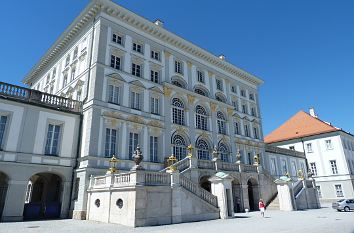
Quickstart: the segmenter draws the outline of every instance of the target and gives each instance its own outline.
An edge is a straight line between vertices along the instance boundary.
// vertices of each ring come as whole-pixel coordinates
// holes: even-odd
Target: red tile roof
[[[303,111],[300,111],[292,117],[282,125],[265,137],[265,143],[271,143],[289,140],[309,136],[316,135],[329,132],[340,131],[341,129],[335,127]]]

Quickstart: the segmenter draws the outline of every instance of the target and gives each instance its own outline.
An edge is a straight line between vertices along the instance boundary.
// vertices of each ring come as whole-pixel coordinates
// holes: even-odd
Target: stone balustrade
[[[67,98],[46,93],[35,90],[14,85],[2,82],[0,82],[0,95],[1,97],[19,101],[23,102],[36,104],[56,109],[78,113],[82,113],[82,106],[81,102]]]
[[[224,162],[220,162],[220,170],[229,171],[239,172],[239,164]]]
[[[180,176],[180,184],[182,187],[196,195],[210,204],[216,207],[218,207],[217,204],[217,197],[202,188],[197,184],[193,182],[187,178],[183,176]]]
[[[203,160],[198,160],[198,168],[203,169],[210,169],[215,170],[215,163],[213,161]]]
[[[258,171],[257,166],[253,165],[244,164],[240,164],[240,172],[251,173],[258,173]]]

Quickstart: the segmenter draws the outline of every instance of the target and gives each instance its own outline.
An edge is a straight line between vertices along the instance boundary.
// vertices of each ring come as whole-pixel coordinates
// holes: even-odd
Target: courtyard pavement
[[[211,233],[215,232],[220,233],[224,232],[261,233],[278,233],[276,232],[286,233],[354,233],[354,212],[338,212],[327,205],[319,210],[314,210],[287,212],[272,210],[266,211],[266,215],[263,219],[258,212],[236,214],[236,218],[225,220],[218,220],[179,224],[162,226],[138,228],[132,228],[114,224],[108,224],[89,221],[81,221],[69,219],[65,220],[55,220],[26,222],[6,223],[0,223],[0,233],[54,233],[58,232],[73,233],[85,232],[86,233],[94,233],[98,232],[109,233],[151,232],[164,233]]]

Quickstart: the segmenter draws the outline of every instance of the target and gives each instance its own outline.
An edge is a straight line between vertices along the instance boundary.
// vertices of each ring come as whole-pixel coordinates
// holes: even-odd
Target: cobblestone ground
[[[10,223],[0,223],[0,233],[54,233],[58,232],[73,233],[83,232],[88,233],[94,233],[98,232],[109,233],[149,232],[166,233],[191,233],[236,232],[249,233],[253,232],[262,233],[272,233],[276,232],[289,233],[354,233],[354,212],[338,212],[328,207],[321,208],[323,209],[291,212],[271,211],[266,211],[266,217],[262,218],[258,212],[237,214],[236,218],[227,220],[218,220],[190,223],[179,224],[163,226],[138,228],[131,228],[113,224],[107,224],[90,221],[64,220],[41,221]]]

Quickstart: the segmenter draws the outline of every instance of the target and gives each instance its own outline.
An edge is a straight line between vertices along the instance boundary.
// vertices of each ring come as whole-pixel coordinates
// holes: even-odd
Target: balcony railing
[[[42,92],[35,90],[14,85],[2,82],[0,82],[0,97],[16,100],[23,102],[31,103],[41,105],[55,109],[69,111],[77,113],[82,113],[82,105],[80,101],[73,100],[66,98]]]

